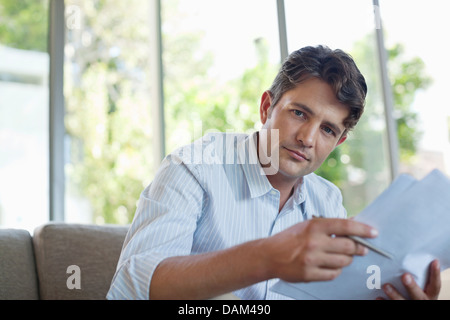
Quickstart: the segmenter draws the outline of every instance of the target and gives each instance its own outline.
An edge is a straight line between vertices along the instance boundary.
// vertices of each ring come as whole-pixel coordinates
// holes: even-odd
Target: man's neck
[[[298,182],[303,183],[303,177],[288,177],[279,171],[272,175],[266,175],[273,188],[277,189],[280,193],[280,197],[279,212],[280,212],[286,202],[293,193],[294,187]],[[259,131],[256,135],[257,137],[257,153],[258,159],[261,163],[259,151],[259,146],[260,142]],[[262,168],[264,166],[261,164]]]
[[[279,213],[287,201],[292,195],[294,191],[294,188],[297,183],[302,183],[303,177],[298,178],[288,179],[280,173],[273,175],[268,175],[267,177],[273,188],[277,189],[280,193]]]

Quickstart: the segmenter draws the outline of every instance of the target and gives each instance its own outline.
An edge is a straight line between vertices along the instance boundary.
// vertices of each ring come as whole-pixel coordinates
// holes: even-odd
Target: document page
[[[354,219],[372,226],[378,229],[379,233],[378,238],[365,240],[393,255],[393,259],[387,258],[371,250],[365,257],[355,256],[352,263],[343,269],[342,273],[336,279],[329,281],[302,283],[290,283],[283,281],[277,282],[271,289],[281,294],[297,299],[374,299],[378,297],[386,297],[381,287],[385,283],[389,282],[407,297],[407,293],[400,281],[401,275],[406,272],[411,273],[419,285],[424,288],[427,278],[429,265],[432,260],[439,259],[442,271],[450,267],[450,180],[438,170],[434,170],[423,179],[418,181],[407,175],[401,175],[374,201],[359,214]]]

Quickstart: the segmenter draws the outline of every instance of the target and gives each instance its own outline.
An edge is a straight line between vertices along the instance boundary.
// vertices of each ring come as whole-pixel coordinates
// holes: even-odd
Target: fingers
[[[436,259],[435,261],[434,259],[430,265],[428,281],[425,287],[425,292],[430,299],[437,299],[439,295],[441,288],[441,274],[439,261]]]
[[[346,237],[330,237],[327,247],[327,252],[332,253],[339,253],[347,255],[357,255],[362,256],[368,254],[368,248]]]
[[[405,300],[405,298],[390,284],[386,284],[382,287],[385,293],[388,297],[389,298],[393,300]]]
[[[327,281],[332,280],[339,276],[342,272],[342,268],[313,268],[315,269],[310,269],[305,272],[304,278],[303,282],[320,281]]]
[[[346,247],[353,247],[352,251],[347,254],[326,252],[322,252],[318,254],[313,258],[309,257],[309,262],[312,266],[316,266],[313,268],[314,272],[309,275],[309,281],[320,280],[320,281],[331,280],[338,276],[342,272],[342,268],[346,267],[352,263],[354,253],[362,250],[365,254],[368,248],[360,248],[359,249],[360,245],[355,245],[355,243],[348,239],[341,239],[350,242],[350,246],[343,245]]]
[[[352,256],[357,255],[364,255],[368,253],[368,249],[362,245],[344,236],[336,236],[339,235],[353,235],[357,234],[361,236],[373,235],[372,228],[364,224],[354,221],[350,223],[344,219],[315,219],[309,222],[314,224],[310,229],[311,233],[317,235],[313,237],[311,236],[308,241],[308,248],[311,249],[323,248],[319,250],[326,254],[331,254],[331,256],[325,256],[323,263],[317,263],[326,267],[332,268],[345,266],[351,263]],[[334,262],[337,260],[343,260],[343,262]],[[327,260],[329,260],[329,264],[327,264]]]
[[[341,272],[343,267],[348,266],[352,261],[354,255],[365,255],[369,250],[347,237],[347,235],[356,235],[362,237],[373,237],[375,233],[371,227],[362,223],[355,221],[343,219],[323,218],[318,218],[299,223],[281,232],[270,237],[270,248],[274,248],[270,263],[270,269],[272,274],[276,277],[291,282],[325,280],[331,280],[338,276]]]
[[[338,253],[348,255],[364,255],[368,253],[368,249],[362,245],[346,237],[346,236],[355,235],[362,237],[375,237],[377,234],[377,230],[365,224],[356,221],[344,219],[335,219],[327,218],[325,219],[315,219],[311,221],[314,225],[310,228],[315,232],[319,231],[322,235],[327,236],[326,248],[326,252],[333,253]]]
[[[369,238],[373,238],[378,235],[378,231],[374,228],[370,226],[354,220],[350,219],[343,219],[327,218],[322,219],[315,219],[312,221],[319,223],[325,232],[330,235],[343,236],[347,236],[351,235]]]
[[[352,257],[350,256],[338,254],[327,254],[322,252],[322,253],[311,256],[308,257],[303,264],[300,264],[300,268],[304,273],[305,282],[314,281],[324,281],[331,280],[335,278],[341,274],[343,268],[349,265],[352,261]]]
[[[405,273],[401,278],[402,282],[406,289],[411,299],[416,300],[428,300],[428,298],[424,291],[419,287],[413,278],[411,274]],[[406,298],[394,287],[390,284],[383,285],[383,289],[386,294],[390,299],[395,300],[405,300]]]
[[[368,253],[368,249],[348,238],[342,237],[328,237],[328,243],[325,243],[323,251],[316,251],[307,255],[307,265],[316,266],[320,269],[340,269],[349,265],[350,265],[353,260],[353,255],[363,255]]]
[[[410,299],[417,300],[428,300],[432,299],[436,300],[439,295],[441,285],[440,272],[440,266],[438,260],[435,260],[430,264],[428,281],[426,285],[424,290],[418,285],[411,274],[407,273],[402,275],[401,280],[406,289]],[[384,291],[389,298],[395,300],[405,300],[404,296],[390,284],[386,284],[382,287]]]

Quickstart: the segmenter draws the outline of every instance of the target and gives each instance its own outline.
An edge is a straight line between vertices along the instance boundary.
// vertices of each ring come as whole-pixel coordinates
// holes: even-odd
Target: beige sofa
[[[28,300],[41,299],[45,300],[68,299],[72,300],[81,299],[105,299],[108,290],[114,273],[128,227],[124,226],[104,226],[58,223],[50,223],[37,228],[32,237],[27,230],[13,229],[0,229],[0,299]]]

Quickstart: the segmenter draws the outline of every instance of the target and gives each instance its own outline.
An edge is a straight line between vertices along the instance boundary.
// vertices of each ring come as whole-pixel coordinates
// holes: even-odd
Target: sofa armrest
[[[38,282],[37,278],[31,234],[28,231],[19,229],[0,229],[0,300],[34,300],[39,299]]]
[[[128,227],[109,225],[105,226],[61,223],[50,223],[37,228],[34,232],[33,238],[39,282],[40,299],[68,299],[72,300],[79,299],[85,300],[90,299],[105,299],[117,264]],[[77,277],[79,288],[68,284],[72,284],[71,276],[78,272]]]

